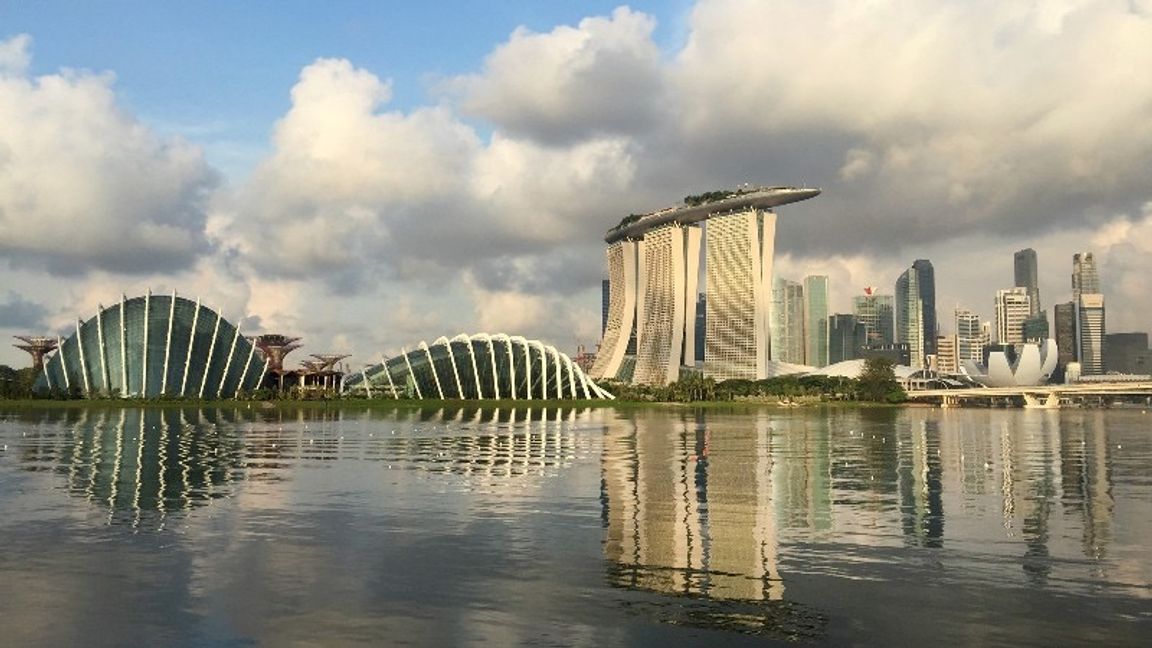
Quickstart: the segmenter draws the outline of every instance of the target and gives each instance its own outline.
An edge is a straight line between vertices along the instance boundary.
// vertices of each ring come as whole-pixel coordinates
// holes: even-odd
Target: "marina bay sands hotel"
[[[607,325],[590,376],[595,379],[611,378],[658,386],[678,380],[682,367],[695,367],[697,337],[695,307],[700,280],[701,244],[704,248],[705,317],[703,374],[719,380],[768,378],[771,302],[776,216],[773,207],[812,198],[820,193],[820,189],[791,187],[746,187],[733,191],[713,192],[685,198],[685,204],[627,218],[606,233],[609,288]]]

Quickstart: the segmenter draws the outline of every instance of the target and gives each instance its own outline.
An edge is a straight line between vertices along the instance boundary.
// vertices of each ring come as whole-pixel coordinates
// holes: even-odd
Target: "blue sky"
[[[991,320],[994,290],[1012,285],[1012,252],[1031,246],[1039,255],[1042,306],[1069,299],[1072,253],[1095,251],[1108,300],[1110,331],[1152,329],[1146,278],[1152,274],[1152,19],[1152,0],[1057,0],[1030,4],[985,0],[672,0],[621,5],[611,2],[0,2],[0,334],[64,333],[103,304],[150,290],[202,297],[253,332],[303,335],[308,353],[343,352],[365,360],[445,334],[503,331],[541,339],[569,351],[598,342],[604,231],[626,214],[665,207],[692,193],[749,182],[820,185],[819,198],[781,209],[776,244],[778,277],[830,276],[832,310],[844,312],[865,285],[891,292],[896,277],[917,258],[931,259],[936,269],[939,320],[947,333],[953,307],[966,307]],[[22,363],[20,352],[0,344],[0,363]]]
[[[303,67],[319,58],[344,57],[392,82],[393,98],[388,107],[402,110],[437,101],[435,86],[437,79],[477,71],[486,54],[519,26],[537,32],[579,22],[584,16],[608,14],[620,3],[600,0],[576,2],[377,2],[340,0],[333,2],[285,1],[115,2],[13,2],[0,4],[0,40],[26,32],[34,38],[32,74],[47,74],[66,68],[115,73],[118,97],[124,106],[162,131],[180,133],[205,146],[210,161],[232,175],[243,175],[264,149],[273,123],[290,107],[288,92]],[[654,38],[667,51],[674,51],[684,39],[684,24],[692,3],[682,0],[641,2],[628,5],[658,17]]]

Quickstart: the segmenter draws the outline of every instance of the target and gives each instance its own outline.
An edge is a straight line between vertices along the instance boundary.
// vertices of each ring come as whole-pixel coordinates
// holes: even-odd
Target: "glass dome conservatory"
[[[470,335],[461,334],[451,339],[441,337],[430,345],[422,341],[414,351],[402,349],[400,355],[345,377],[344,392],[363,392],[371,398],[381,396],[397,398],[432,399],[597,399],[614,397],[594,383],[570,358],[552,346],[517,336],[480,334]]]
[[[230,398],[258,386],[264,372],[265,361],[236,327],[211,309],[177,296],[148,295],[124,299],[117,305],[99,309],[95,317],[76,325],[76,333],[59,343],[58,351],[45,365],[34,386],[36,393],[64,392],[88,396]]]

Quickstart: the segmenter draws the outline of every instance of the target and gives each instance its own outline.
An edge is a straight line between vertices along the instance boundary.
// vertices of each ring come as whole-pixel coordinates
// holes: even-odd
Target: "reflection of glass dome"
[[[1056,367],[1057,359],[1057,345],[1054,339],[1047,339],[1042,346],[1032,343],[1024,344],[1015,363],[1010,364],[1004,351],[994,351],[989,354],[987,368],[969,360],[964,361],[964,367],[971,378],[988,387],[1032,386],[1041,384],[1047,381]]]
[[[60,391],[92,395],[145,397],[178,396],[193,398],[235,397],[240,391],[254,389],[260,382],[265,362],[235,326],[199,303],[175,296],[149,295],[124,300],[115,306],[100,309],[96,316],[77,325],[76,333],[60,343],[58,351],[46,364],[34,387],[39,394]]]
[[[431,346],[423,342],[413,351],[402,350],[402,354],[345,378],[344,392],[356,391],[374,395],[422,399],[584,399],[613,398],[610,394],[592,382],[568,356],[538,341],[502,334],[490,335],[482,333],[470,336],[462,334],[450,339],[441,336]]]

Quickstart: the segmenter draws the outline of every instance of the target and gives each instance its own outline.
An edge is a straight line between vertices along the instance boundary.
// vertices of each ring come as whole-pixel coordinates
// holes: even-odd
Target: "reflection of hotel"
[[[774,430],[768,418],[761,416],[752,423],[688,418],[679,421],[640,414],[631,421],[608,429],[602,461],[606,529],[605,554],[612,564],[611,579],[616,585],[674,594],[694,594],[713,598],[751,601],[783,599],[784,587],[779,568],[779,531],[788,528],[827,528],[831,515],[828,428]]]

